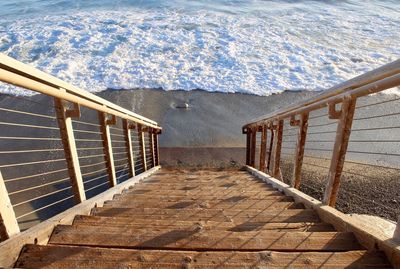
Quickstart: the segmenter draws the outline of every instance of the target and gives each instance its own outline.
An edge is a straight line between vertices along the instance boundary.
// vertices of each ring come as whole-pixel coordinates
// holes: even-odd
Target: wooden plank
[[[144,135],[142,129],[143,129],[141,125],[138,125],[138,137],[140,145],[141,163],[142,161],[143,170],[146,171],[147,169],[146,157],[145,144],[145,140]]]
[[[135,168],[134,157],[132,147],[131,131],[131,127],[129,123],[125,118],[123,121],[124,138],[126,143],[125,144],[128,160],[129,176],[131,177],[135,176]]]
[[[170,207],[182,205],[182,208],[186,207],[199,207],[210,208],[219,207],[223,208],[225,207],[229,208],[234,206],[238,208],[245,208],[249,207],[253,208],[263,208],[273,206],[277,203],[281,206],[285,206],[289,207],[294,204],[293,198],[284,196],[279,200],[274,200],[250,199],[226,200],[203,200],[183,199],[175,201],[163,200],[150,200],[122,199],[106,201],[105,205],[114,205],[118,204],[123,205],[129,205],[137,207],[146,207],[150,207],[159,205],[160,206]]]
[[[190,219],[195,220],[225,221],[227,222],[238,221],[270,222],[286,222],[290,223],[297,222],[320,222],[319,218],[313,210],[305,209],[268,210],[264,211],[254,210],[238,210],[190,209],[149,209],[145,208],[141,209],[135,208],[114,208],[94,208],[91,213],[93,215],[100,216],[123,217],[135,216],[139,217],[147,217],[150,219],[169,219],[186,220]]]
[[[80,117],[79,105],[75,104],[75,111],[68,110],[68,109],[65,105],[63,100],[55,98],[54,103],[61,138],[62,142],[69,175],[74,195],[74,199],[76,203],[80,203],[86,199],[80,165],[75,141],[71,116]]]
[[[260,147],[260,157],[259,170],[261,171],[265,171],[266,167],[266,150],[267,144],[266,146],[267,140],[267,130],[266,125],[263,125],[262,127],[262,131]]]
[[[346,154],[351,131],[351,129],[356,103],[356,99],[347,98],[343,101],[341,110],[341,114],[337,128],[336,136],[332,156],[328,177],[327,184],[324,195],[323,202],[333,207],[335,206],[339,188],[340,184],[340,181]]]
[[[277,124],[276,135],[274,150],[273,162],[273,166],[272,175],[282,180],[280,166],[281,154],[283,130],[283,120],[279,120]]]
[[[256,147],[257,129],[255,128],[254,127],[251,131],[251,137],[250,154],[250,165],[253,167],[255,167],[255,163]]]
[[[214,196],[220,196],[220,198],[228,199],[234,196],[248,196],[254,198],[261,198],[269,196],[283,196],[283,194],[277,191],[258,191],[234,190],[214,191],[210,191],[209,193],[201,191],[196,193],[195,192],[181,191],[177,190],[169,193],[168,191],[158,190],[160,191],[146,191],[145,195],[154,197],[159,196],[177,196],[193,198],[199,198],[203,197],[206,198]],[[137,191],[133,190],[128,192],[125,194],[127,198],[136,196],[138,194],[140,195],[144,193],[144,191],[138,190]]]
[[[162,189],[157,187],[153,187],[139,186],[132,190],[127,193],[132,192],[132,193],[137,192],[145,191],[155,193],[171,193],[172,196],[175,193],[199,193],[203,192],[205,194],[210,194],[210,190],[213,193],[217,193],[240,192],[248,192],[265,193],[270,193],[274,194],[275,193],[279,194],[278,191],[271,188],[265,188],[262,186],[250,186],[246,187],[240,186],[234,186],[229,188],[221,186],[210,186],[204,185],[206,186],[200,185],[202,186],[185,186],[176,188],[167,186]]]
[[[251,134],[249,129],[246,133],[246,165],[250,165],[251,163],[250,164],[251,158]]]
[[[207,195],[213,195],[218,193],[241,192],[249,192],[266,193],[264,194],[270,193],[274,194],[274,193],[278,194],[278,191],[268,186],[261,185],[257,185],[241,184],[229,188],[227,187],[223,187],[223,185],[228,185],[232,183],[220,185],[215,185],[207,186],[207,183],[203,185],[187,185],[189,186],[181,185],[182,186],[176,185],[177,186],[171,185],[167,185],[164,190],[162,185],[150,186],[141,186],[134,189],[129,190],[128,193],[152,192],[156,193],[157,192],[161,193],[171,191],[171,193],[176,192],[191,194],[201,194],[202,192]]]
[[[272,164],[272,160],[273,148],[274,143],[275,131],[273,129],[269,129],[271,130],[271,135],[269,147],[268,152],[267,169],[267,170],[270,174]]]
[[[228,195],[224,196],[218,195],[186,195],[160,195],[158,196],[142,194],[131,194],[129,195],[124,193],[123,195],[117,195],[113,198],[116,200],[129,200],[134,199],[138,201],[143,200],[151,200],[157,198],[158,200],[169,201],[178,201],[186,199],[199,201],[200,200],[210,201],[211,200],[217,200],[229,202],[234,202],[246,199],[270,200],[279,200],[284,199],[285,195],[272,195],[266,194],[246,195],[242,193],[238,194]]]
[[[298,137],[296,147],[295,158],[294,162],[293,175],[291,183],[294,188],[298,189],[300,188],[301,178],[301,173],[303,162],[304,154],[308,124],[309,113],[305,113],[300,116],[298,135]]]
[[[206,252],[144,250],[133,250],[79,247],[69,246],[49,246],[29,245],[24,248],[16,266],[20,268],[52,268],[56,269],[75,268],[95,268],[99,269],[114,268],[166,268],[170,269],[195,268],[219,269],[242,268],[248,269],[253,268],[347,268],[391,268],[390,264],[386,260],[382,253],[370,253],[361,250],[357,251],[343,252],[273,252],[269,251],[255,252],[236,252],[232,251]]]
[[[14,235],[18,234],[20,231],[13,207],[10,200],[2,175],[0,170],[0,237],[1,241],[8,239]]]
[[[150,126],[152,126],[157,129],[161,129],[156,122],[152,120],[137,114],[87,91],[78,88],[51,75],[45,73],[35,68],[25,64],[3,54],[0,54],[1,73],[0,80],[5,82],[20,86],[55,97],[85,106],[89,108],[118,116],[139,123]],[[8,72],[5,70],[12,70],[12,72]],[[61,92],[60,89],[66,89]],[[3,75],[7,77],[2,78]]]
[[[84,226],[115,227],[127,227],[139,229],[146,229],[146,227],[152,227],[156,229],[166,229],[173,230],[178,228],[183,229],[201,228],[207,230],[225,230],[234,232],[270,230],[281,231],[306,231],[310,232],[335,231],[332,225],[324,223],[307,222],[293,223],[279,223],[257,222],[248,221],[244,222],[225,222],[205,221],[185,220],[187,221],[171,220],[154,220],[145,218],[115,217],[87,216],[85,215],[80,215],[75,217],[73,224],[75,226],[79,226],[86,225]]]
[[[115,117],[114,120],[109,120],[107,114],[100,112],[99,113],[99,120],[102,136],[103,143],[103,147],[107,169],[109,182],[111,187],[116,186],[117,184],[113,153],[111,140],[110,129],[109,125],[115,124]]]
[[[200,229],[190,230],[169,230],[168,232],[149,229],[142,231],[125,227],[104,227],[101,229],[95,226],[69,226],[61,225],[56,227],[50,239],[49,244],[89,246],[101,247],[136,248],[198,250],[225,250],[260,251],[264,250],[281,251],[339,251],[358,250],[362,249],[352,233],[328,232],[290,232],[256,231],[235,232],[227,231],[208,231]]]
[[[154,140],[154,136],[153,131],[151,128],[149,131],[150,140],[149,138],[149,144],[151,159],[151,167],[154,167],[155,163],[155,157]]]
[[[201,178],[185,177],[172,176],[170,177],[153,177],[143,182],[144,186],[162,186],[166,185],[185,186],[191,186],[195,185],[200,186],[210,186],[210,185],[214,186],[229,187],[230,185],[235,186],[244,186],[242,187],[253,186],[268,187],[268,185],[261,181],[252,179],[248,177],[238,176],[223,176],[219,177],[205,176],[202,180]]]
[[[144,179],[160,169],[161,167],[157,166],[146,172],[136,176],[98,195],[79,204],[74,207],[63,212],[19,234],[14,236],[12,240],[8,240],[4,242],[0,243],[0,267],[8,268],[13,266],[13,265],[17,259],[22,248],[26,244],[31,244],[35,242],[39,244],[46,244],[55,226],[59,224],[71,224],[76,214],[88,214],[94,206],[101,206],[104,201],[112,199],[114,195]]]
[[[171,182],[167,179],[162,181],[152,178],[141,183],[138,187],[145,188],[159,188],[164,187],[168,188],[179,189],[187,187],[201,187],[205,186],[225,188],[227,189],[238,188],[256,187],[264,189],[273,190],[271,186],[265,183],[254,180],[237,180],[231,181],[233,180],[209,181],[201,182],[185,181],[183,178],[181,181]]]
[[[242,202],[235,203],[207,202],[198,202],[191,200],[184,200],[177,202],[152,201],[147,201],[139,202],[134,200],[130,201],[129,200],[121,201],[118,200],[114,201],[109,201],[104,204],[104,207],[132,208],[168,208],[173,209],[184,208],[188,209],[189,208],[220,209],[245,210],[247,209],[256,210],[267,210],[290,209],[300,209],[304,208],[301,204],[290,202],[278,202],[271,200],[253,200],[249,200]]]
[[[153,183],[164,184],[220,184],[238,183],[246,185],[246,184],[257,185],[265,185],[265,183],[252,179],[248,176],[244,176],[220,175],[221,176],[206,175],[201,178],[198,177],[178,176],[171,175],[167,177],[163,176],[155,176],[142,183],[147,184]]]
[[[320,202],[296,189],[276,179],[249,166],[245,168],[252,174],[258,178],[263,180],[268,183],[273,185],[276,188],[284,192],[286,195],[291,196],[298,202],[304,204],[307,208],[311,208],[317,212],[319,216],[324,222],[332,224],[338,231],[353,232],[358,240],[363,246],[371,251],[375,251],[377,249],[383,251],[393,266],[398,266],[400,263],[400,247],[398,242],[367,223],[363,223],[356,219]]]
[[[158,132],[154,133],[154,144],[155,160],[155,164],[157,167],[160,163],[159,147],[158,138],[158,133],[156,133]]]
[[[262,200],[274,202],[287,201],[294,198],[282,196],[258,196],[254,197],[250,196],[238,195],[236,196],[227,197],[213,196],[201,196],[197,197],[185,196],[157,196],[157,200],[168,202],[178,202],[186,200],[190,201],[194,201],[200,203],[211,203],[209,202],[232,204],[230,205],[236,204],[241,201],[252,200],[257,200],[261,202]],[[124,194],[119,195],[115,195],[114,200],[124,202],[129,201],[133,199],[138,203],[145,202],[154,199],[154,195],[136,195],[126,199]]]
[[[264,122],[280,119],[287,118],[293,115],[300,114],[306,109],[308,109],[313,105],[321,103],[327,104],[329,99],[336,96],[341,96],[349,94],[352,90],[356,90],[361,88],[365,88],[365,96],[380,88],[377,82],[393,76],[399,74],[400,66],[400,59],[393,62],[366,73],[325,90],[320,94],[303,102],[300,102],[287,108],[283,108],[279,110],[252,120],[242,128],[249,128],[254,125],[261,124]],[[388,85],[388,88],[396,87]]]

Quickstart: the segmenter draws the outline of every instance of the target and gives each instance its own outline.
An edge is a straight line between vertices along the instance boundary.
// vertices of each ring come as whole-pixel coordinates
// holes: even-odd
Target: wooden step
[[[244,203],[248,201],[254,201],[254,203],[258,203],[287,202],[294,202],[294,199],[292,197],[281,195],[283,196],[268,196],[264,198],[256,198],[249,196],[241,195],[236,196],[224,197],[223,198],[216,196],[209,196],[197,197],[189,196],[191,197],[183,196],[158,196],[156,201],[170,202],[193,201],[200,203],[202,202],[232,204],[237,204]],[[155,201],[154,196],[147,195],[143,194],[141,195],[137,195],[133,198],[129,197],[119,194],[120,195],[115,195],[112,201],[119,202],[130,202],[128,203],[136,202],[140,203],[152,201]]]
[[[47,246],[33,245],[27,245],[23,250],[16,264],[16,267],[23,268],[52,268],[56,269],[75,268],[94,268],[98,269],[115,268],[164,268],[169,269],[194,268],[209,269],[218,268],[227,269],[232,268],[236,269],[241,268],[359,268],[392,268],[381,252],[371,253],[364,251],[332,252],[275,252],[271,251],[253,252],[240,252],[230,251],[208,252],[173,251],[148,250],[144,251],[140,250],[115,249],[109,248],[95,248],[51,245]]]
[[[117,200],[111,200],[104,203],[103,207],[135,208],[154,208],[177,209],[202,208],[207,209],[223,209],[242,210],[246,209],[253,210],[266,210],[289,209],[301,209],[305,207],[301,204],[292,202],[278,202],[271,200],[248,200],[243,202],[233,203],[211,202],[199,202],[191,200],[183,200],[176,202],[166,202],[148,201],[138,202],[134,200],[119,201]]]
[[[259,193],[260,194],[239,193],[235,193],[223,195],[210,195],[206,193],[200,194],[185,194],[179,195],[175,194],[167,195],[169,194],[159,195],[150,194],[146,193],[139,193],[135,194],[129,193],[125,193],[118,195],[114,195],[114,200],[122,199],[127,200],[156,200],[154,199],[161,200],[167,200],[171,201],[172,199],[179,200],[185,199],[196,200],[218,200],[233,201],[233,202],[245,199],[272,200],[281,199],[289,199],[287,198],[281,198],[286,196],[284,194],[278,193],[274,195]]]
[[[230,180],[228,181],[221,181],[199,182],[193,182],[189,181],[183,182],[171,182],[167,181],[163,182],[140,182],[140,186],[145,188],[162,187],[172,188],[177,187],[177,188],[186,186],[189,187],[198,187],[205,188],[214,187],[227,188],[244,187],[248,188],[249,187],[263,187],[272,189],[273,187],[263,182],[259,182],[252,180]]]
[[[167,196],[165,195],[172,196],[217,196],[222,197],[227,196],[246,195],[254,197],[260,197],[261,194],[262,197],[269,196],[279,196],[284,195],[280,192],[275,190],[265,190],[261,189],[257,190],[249,190],[245,189],[241,190],[211,190],[207,191],[199,190],[156,190],[143,189],[137,188],[139,189],[134,189],[123,194],[127,197],[132,196],[130,195],[144,194],[156,196]]]
[[[243,187],[263,187],[272,189],[272,186],[263,182],[258,182],[250,179],[248,180],[233,180],[221,181],[199,182],[187,181],[183,182],[179,181],[173,182],[166,181],[164,182],[156,181],[158,182],[152,181],[150,182],[144,181],[140,183],[140,186],[145,187],[169,187],[167,188],[177,187],[177,188],[185,186],[192,187],[213,187],[211,186],[218,187],[226,188]]]
[[[166,193],[164,192],[172,193],[176,192],[177,193],[183,192],[188,193],[207,192],[216,193],[239,192],[256,192],[273,193],[278,191],[272,188],[261,186],[248,186],[250,187],[242,186],[229,187],[217,186],[208,186],[204,187],[192,185],[192,186],[183,185],[179,186],[142,186],[140,183],[136,188],[128,190],[126,193],[147,192],[157,192]],[[222,184],[225,185],[227,184]]]
[[[144,227],[169,228],[172,230],[179,229],[196,229],[200,227],[207,230],[223,230],[236,232],[247,231],[273,230],[278,231],[306,231],[310,232],[331,231],[336,231],[330,224],[322,223],[308,223],[304,222],[296,223],[279,223],[257,222],[226,222],[204,221],[195,221],[189,220],[185,221],[167,220],[154,220],[146,218],[112,217],[88,216],[84,215],[80,215],[75,217],[73,224],[73,226],[86,225],[86,226],[113,227],[127,227],[141,229]]]
[[[305,209],[270,210],[263,211],[255,210],[217,210],[209,209],[205,210],[201,209],[153,209],[110,208],[104,207],[102,208],[94,208],[91,213],[92,215],[118,217],[139,217],[153,219],[165,219],[188,220],[188,219],[198,221],[202,220],[217,221],[225,221],[229,222],[234,221],[248,221],[250,220],[256,222],[286,222],[290,223],[297,222],[320,222],[318,215],[313,210]]]
[[[23,251],[16,265],[21,268],[162,268],[363,268],[392,268],[385,257],[380,253],[367,253],[357,241],[353,233],[335,231],[334,226],[322,222],[314,210],[304,208],[302,204],[296,204],[293,199],[254,178],[246,172],[238,171],[195,171],[184,169],[176,169],[158,173],[115,196],[113,200],[105,202],[103,207],[97,207],[93,209],[90,216],[76,216],[72,225],[59,225],[54,229],[47,246],[28,245]]]
[[[50,244],[104,247],[131,248],[148,249],[199,250],[203,251],[214,250],[228,250],[259,251],[263,250],[284,251],[339,251],[358,250],[362,249],[352,233],[342,232],[291,232],[257,231],[234,232],[228,231],[208,231],[200,228],[192,230],[176,229],[156,229],[153,227],[143,230],[132,229],[128,227],[102,227],[100,230],[98,226],[70,226],[60,225],[55,228],[49,242]]]

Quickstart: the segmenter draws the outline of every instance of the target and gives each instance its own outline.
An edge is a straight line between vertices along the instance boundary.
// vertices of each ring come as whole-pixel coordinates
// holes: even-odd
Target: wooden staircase
[[[368,252],[358,242],[353,233],[335,231],[334,227],[321,221],[316,212],[294,201],[292,197],[286,196],[269,185],[255,178],[247,172],[235,170],[195,170],[163,169],[110,201],[105,202],[104,206],[94,208],[89,216],[77,215],[72,225],[59,225],[53,232],[47,245],[25,245],[15,266],[19,268],[201,268],[392,268],[382,252]]]

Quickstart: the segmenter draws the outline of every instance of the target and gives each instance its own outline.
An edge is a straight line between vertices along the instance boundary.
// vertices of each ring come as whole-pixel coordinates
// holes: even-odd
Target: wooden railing
[[[293,136],[296,140],[293,150],[293,172],[289,181],[292,187],[299,189],[302,183],[301,177],[305,147],[307,140],[310,114],[318,110],[325,109],[328,116],[326,120],[335,120],[335,122],[316,125],[312,127],[319,126],[337,124],[331,153],[329,170],[326,176],[326,184],[322,202],[331,206],[335,206],[337,198],[344,164],[353,122],[353,118],[357,108],[356,103],[359,98],[386,90],[400,85],[400,60],[391,63],[338,85],[306,101],[255,119],[243,126],[242,132],[247,135],[246,164],[274,177],[282,180],[281,164],[282,142],[285,135],[284,123],[288,123],[297,133],[288,135]],[[259,148],[259,163],[256,159],[257,145],[257,133],[261,133]],[[378,120],[389,115],[396,115],[400,113],[388,113],[384,115],[375,116],[369,118]],[[374,128],[377,129],[399,129],[398,125],[390,128]],[[320,136],[325,133],[335,133],[330,130],[326,132],[319,132]],[[331,142],[317,139],[311,142]],[[371,142],[389,142],[398,143],[398,141],[376,141]],[[398,153],[390,155],[398,157]],[[371,153],[380,155],[384,153]],[[314,131],[314,135],[319,133]]]
[[[35,92],[39,98],[31,97],[4,95],[3,103],[10,106],[0,106],[1,120],[0,153],[0,239],[4,240],[20,232],[20,225],[29,221],[27,218],[45,211],[52,211],[44,217],[36,218],[40,221],[48,218],[74,205],[85,201],[88,195],[92,197],[134,176],[159,165],[158,136],[162,130],[156,122],[125,109],[117,105],[4,55],[0,53],[0,81]],[[23,225],[25,229],[32,225]]]

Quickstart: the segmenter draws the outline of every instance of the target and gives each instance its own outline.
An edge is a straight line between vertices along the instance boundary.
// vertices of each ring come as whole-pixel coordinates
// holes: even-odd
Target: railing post
[[[348,96],[342,102],[341,110],[337,112],[331,107],[336,105],[334,104],[330,104],[330,118],[336,119],[339,117],[340,119],[338,124],[333,152],[328,176],[327,185],[325,191],[323,202],[328,205],[335,206],[336,201],[340,184],[341,173],[342,173],[346,153],[350,136],[353,119],[356,104],[356,100]]]
[[[154,141],[154,130],[151,128],[149,128],[149,132],[150,140],[149,138],[150,145],[149,145],[151,153],[151,164],[153,168],[155,165],[155,158]]]
[[[116,174],[114,163],[113,153],[111,140],[110,129],[109,125],[115,125],[116,123],[116,118],[113,114],[111,119],[109,119],[107,114],[103,112],[99,112],[99,122],[101,127],[101,131],[103,144],[103,148],[104,152],[108,175],[109,175],[109,179],[110,187],[113,187],[117,185]]]
[[[160,132],[159,130],[156,130],[154,134],[154,141],[155,157],[155,166],[158,166],[160,163],[159,153],[159,149],[158,136]]]
[[[129,173],[130,177],[136,176],[135,175],[135,168],[133,152],[132,148],[131,129],[133,129],[135,127],[127,121],[129,120],[123,119],[123,124],[125,143],[128,160]]]
[[[275,145],[274,154],[273,171],[272,176],[281,180],[282,180],[280,165],[281,153],[282,144],[283,128],[283,120],[279,120],[276,127],[276,140]]]
[[[257,129],[256,127],[251,129],[251,136],[250,153],[250,165],[251,167],[255,167],[255,163],[256,147],[256,141]]]
[[[292,126],[299,126],[297,142],[296,148],[294,165],[292,182],[291,183],[292,187],[299,189],[301,181],[301,173],[304,155],[304,151],[305,147],[308,124],[309,113],[307,112],[308,113],[301,114],[299,120],[291,119],[290,124]]]
[[[266,146],[267,140],[267,126],[265,125],[262,126],[262,131],[260,147],[260,159],[259,170],[263,172],[265,171],[266,165],[266,150],[267,144]]]
[[[78,104],[74,104],[74,109],[70,110],[67,107],[64,101],[58,98],[54,98],[55,108],[61,137],[62,141],[70,179],[74,194],[74,198],[77,203],[80,203],[86,199],[81,171],[79,161],[74,135],[72,121],[72,117],[80,118],[80,108]]]
[[[250,154],[251,138],[250,129],[248,128],[242,128],[242,134],[246,134],[246,165],[250,165]]]
[[[267,168],[268,173],[270,173],[271,169],[272,155],[273,151],[274,139],[274,133],[275,135],[273,127],[270,126],[271,135],[269,147],[268,151],[268,155]]]
[[[7,191],[1,172],[0,173],[0,236],[2,240],[8,239],[12,236],[18,234],[20,231],[18,223]]]
[[[145,139],[143,133],[144,131],[142,125],[138,124],[138,132],[140,147],[141,159],[144,171],[147,171],[146,157],[145,146]]]

